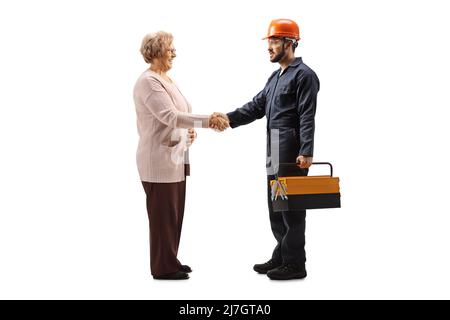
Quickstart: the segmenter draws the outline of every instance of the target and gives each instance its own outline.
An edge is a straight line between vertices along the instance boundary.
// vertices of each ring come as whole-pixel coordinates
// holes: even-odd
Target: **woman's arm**
[[[209,127],[209,122],[210,116],[206,115],[197,115],[177,110],[170,97],[160,82],[156,79],[150,77],[146,79],[148,87],[148,94],[144,100],[144,104],[151,113],[160,121],[169,127],[178,128],[185,128],[187,129],[196,127],[207,128]]]

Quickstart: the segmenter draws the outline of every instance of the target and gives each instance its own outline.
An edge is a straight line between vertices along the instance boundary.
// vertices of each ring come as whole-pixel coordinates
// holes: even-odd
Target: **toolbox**
[[[293,211],[309,209],[341,208],[340,196],[339,177],[333,177],[333,168],[330,162],[313,162],[312,165],[328,165],[330,168],[330,175],[322,176],[305,176],[305,169],[301,169],[298,164],[280,163],[278,175],[275,176],[275,179],[270,181],[273,211],[277,212],[288,211]]]

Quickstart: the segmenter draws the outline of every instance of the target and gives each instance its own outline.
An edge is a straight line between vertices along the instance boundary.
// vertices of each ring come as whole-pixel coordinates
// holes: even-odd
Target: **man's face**
[[[283,39],[275,37],[272,37],[268,39],[268,49],[270,56],[270,61],[274,63],[278,62],[284,57],[285,53],[284,43]]]

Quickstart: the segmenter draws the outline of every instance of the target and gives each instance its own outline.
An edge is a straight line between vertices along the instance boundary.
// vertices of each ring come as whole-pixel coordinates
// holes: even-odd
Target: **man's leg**
[[[305,236],[306,214],[306,210],[299,211],[292,211],[282,212],[283,219],[286,226],[286,231],[284,236],[281,242],[281,248],[283,264],[289,264],[287,263],[295,264],[300,266],[304,266],[306,260],[305,247]]]
[[[282,249],[283,251],[282,244],[283,238],[285,237],[287,230],[286,226],[284,222],[283,215],[279,212],[274,212],[272,206],[271,193],[270,180],[275,178],[272,176],[268,176],[268,203],[269,215],[271,226],[272,232],[274,236],[277,241],[277,244],[273,252],[272,257],[275,261],[282,262]]]
[[[300,279],[306,277],[305,260],[306,262],[305,245],[305,236],[306,214],[306,210],[301,210],[299,211],[271,212],[271,217],[272,229],[275,235],[277,231],[283,230],[282,239],[278,241],[279,252],[281,253],[282,265],[277,268],[267,272],[268,277],[274,280],[281,280]],[[298,172],[293,172],[291,173],[283,173],[284,176],[298,175]],[[302,171],[300,175],[308,175],[308,169]],[[281,229],[280,224],[281,226],[280,219],[282,221],[284,229]]]
[[[273,176],[268,176],[268,190],[267,194],[268,200],[269,216],[271,224],[271,228],[275,238],[277,240],[277,244],[273,252],[272,257],[270,260],[264,263],[254,265],[254,269],[256,272],[265,274],[269,271],[278,267],[282,264],[282,260],[281,247],[282,240],[286,232],[286,227],[284,224],[282,214],[280,213],[273,212],[272,206],[271,195],[270,180],[273,179]]]

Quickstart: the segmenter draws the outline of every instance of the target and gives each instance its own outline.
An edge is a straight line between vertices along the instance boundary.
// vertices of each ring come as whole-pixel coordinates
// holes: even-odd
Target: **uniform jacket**
[[[320,85],[318,77],[313,70],[303,63],[302,58],[297,58],[280,74],[282,68],[272,73],[263,90],[256,95],[252,100],[234,111],[227,114],[230,120],[230,126],[233,128],[250,123],[265,116],[267,120],[267,166],[271,167],[272,162],[285,163],[294,163],[299,155],[308,156],[313,156],[316,104]]]

